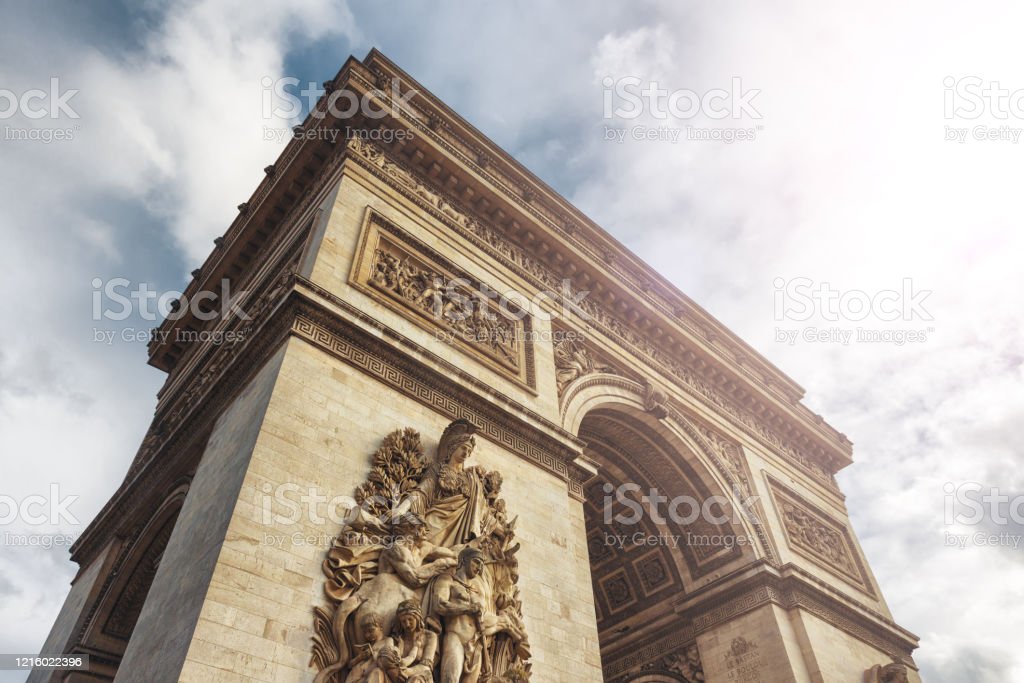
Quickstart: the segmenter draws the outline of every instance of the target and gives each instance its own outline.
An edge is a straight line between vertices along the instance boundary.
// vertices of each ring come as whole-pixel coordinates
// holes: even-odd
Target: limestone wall
[[[249,467],[249,462],[284,355],[282,348],[264,367],[218,419],[164,554],[115,680],[119,683],[156,683],[178,680],[187,651],[194,647],[193,634],[201,610],[205,608],[211,577],[220,566],[225,533],[236,509],[237,493]],[[243,655],[219,653],[226,667]]]
[[[874,665],[891,663],[891,657],[868,644],[838,629],[814,615],[802,610],[795,610],[792,620],[809,673],[811,683],[838,683],[851,679],[851,674],[862,673]],[[921,683],[919,673],[908,668],[909,683]]]
[[[416,402],[397,395],[365,375],[298,339],[290,340],[276,384],[237,499],[180,679],[184,681],[310,681],[314,672],[308,667],[313,606],[325,604],[321,566],[327,545],[340,526],[328,520],[326,506],[318,506],[319,522],[304,507],[296,520],[292,506],[273,499],[281,484],[290,487],[286,497],[296,501],[309,489],[328,496],[351,495],[369,472],[370,457],[390,431],[408,426],[420,431],[426,448],[432,449],[449,420]],[[485,439],[480,440],[471,462],[502,471],[505,478],[503,492],[511,515],[520,515],[516,538],[522,541],[520,586],[524,605],[524,616],[533,647],[536,681],[601,681],[599,655],[580,504],[568,497],[565,483]]]
[[[308,275],[311,280],[331,293],[351,303],[377,320],[400,332],[439,357],[470,373],[511,398],[553,421],[558,422],[558,408],[553,354],[550,341],[550,324],[545,315],[537,315],[538,307],[527,302],[535,335],[534,352],[536,387],[532,390],[509,380],[507,376],[478,361],[458,347],[438,341],[436,332],[410,323],[407,318],[351,286],[349,280],[368,209],[377,212],[429,248],[464,270],[471,276],[502,293],[514,291],[531,300],[535,293],[533,288],[436,220],[360,168],[350,164],[343,177],[317,255]]]

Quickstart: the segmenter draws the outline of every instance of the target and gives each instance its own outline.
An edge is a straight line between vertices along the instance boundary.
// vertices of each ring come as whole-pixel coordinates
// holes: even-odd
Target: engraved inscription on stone
[[[742,637],[735,637],[725,657],[727,680],[734,683],[757,683],[762,680],[760,676],[761,658],[757,644]]]

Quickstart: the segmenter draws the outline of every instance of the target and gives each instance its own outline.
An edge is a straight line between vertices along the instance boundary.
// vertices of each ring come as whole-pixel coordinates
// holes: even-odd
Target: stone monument
[[[194,275],[181,300],[228,285],[238,296],[228,315],[200,316],[188,305],[162,324],[149,347],[150,363],[167,373],[152,424],[121,486],[71,550],[79,571],[42,652],[89,654],[82,671],[33,671],[30,681],[163,683],[173,681],[491,683],[512,681],[674,683],[920,681],[912,655],[918,639],[895,623],[853,532],[835,473],[852,462],[851,441],[802,404],[803,389],[385,57],[374,50],[363,60],[349,59]]]

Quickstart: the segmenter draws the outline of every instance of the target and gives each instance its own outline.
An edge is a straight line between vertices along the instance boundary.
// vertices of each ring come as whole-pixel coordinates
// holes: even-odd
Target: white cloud
[[[106,46],[97,49],[74,25],[43,24],[36,36],[48,49],[32,49],[13,34],[4,53],[3,85],[19,93],[59,75],[62,88],[80,90],[70,101],[79,118],[37,123],[18,117],[4,121],[5,127],[69,126],[74,141],[1,143],[0,202],[5,208],[0,270],[5,292],[0,308],[5,324],[0,333],[0,448],[3,462],[3,494],[20,501],[31,495],[49,495],[52,482],[60,483],[60,496],[78,496],[68,508],[81,523],[64,520],[54,525],[8,524],[1,530],[13,534],[79,534],[120,483],[147,426],[162,374],[146,366],[143,344],[93,342],[93,328],[116,328],[91,319],[91,279],[121,277],[153,283],[156,268],[168,287],[181,287],[183,274],[200,263],[234,216],[235,205],[249,198],[265,166],[279,154],[280,143],[262,141],[262,126],[289,126],[287,121],[261,119],[260,78],[282,76],[285,52],[294,44],[349,32],[354,24],[344,4],[312,0],[272,6],[214,0],[170,7],[145,34],[141,50],[120,54]],[[64,548],[18,548],[5,541],[0,561],[0,638],[6,652],[36,652],[56,616],[75,570]],[[140,330],[154,326],[152,322],[131,320]],[[18,30],[6,23],[0,34]]]
[[[745,86],[762,89],[756,101],[765,127],[755,143],[720,144],[610,143],[595,139],[581,154],[597,164],[572,199],[808,389],[807,403],[854,440],[856,464],[841,475],[853,521],[897,620],[923,637],[918,659],[929,681],[994,681],[1024,679],[1024,659],[1001,636],[1024,627],[1024,617],[1004,608],[1023,556],[987,547],[954,550],[943,546],[943,482],[975,481],[1020,492],[1016,427],[1024,416],[1020,343],[1024,320],[1016,295],[1024,281],[1016,262],[1024,249],[1014,191],[1020,147],[1002,141],[961,145],[943,141],[944,125],[972,125],[943,119],[943,76],[974,74],[1024,88],[1024,71],[1006,52],[1013,21],[972,34],[960,6],[931,4],[898,7],[882,22],[872,11],[800,6],[786,11],[748,4],[686,17],[691,29],[684,40],[665,27],[677,25],[668,12],[646,28],[611,33],[598,44],[593,60],[598,74],[633,74],[697,90],[741,74]],[[874,327],[935,328],[923,344],[777,344],[773,329],[856,324],[773,320],[774,278],[805,277],[871,293],[899,288],[903,277],[932,292],[925,305],[935,320],[893,324],[874,321]],[[950,667],[949,642],[963,663]],[[647,117],[637,123],[668,125]]]

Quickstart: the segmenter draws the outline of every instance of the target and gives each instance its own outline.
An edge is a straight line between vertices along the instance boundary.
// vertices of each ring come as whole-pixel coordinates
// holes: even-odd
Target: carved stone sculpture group
[[[312,664],[318,671],[316,683],[492,683],[530,680],[529,645],[522,619],[513,521],[507,518],[500,473],[465,464],[475,448],[474,424],[457,419],[443,431],[434,461],[425,460],[419,434],[410,428],[391,433],[376,453],[368,480],[355,492],[359,506],[353,509],[324,560],[325,590],[331,607],[316,610]]]

